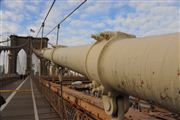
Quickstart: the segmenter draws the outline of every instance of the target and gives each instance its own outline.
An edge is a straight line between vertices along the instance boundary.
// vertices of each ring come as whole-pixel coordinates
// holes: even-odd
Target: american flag
[[[35,32],[33,29],[30,29],[30,32],[36,33]]]

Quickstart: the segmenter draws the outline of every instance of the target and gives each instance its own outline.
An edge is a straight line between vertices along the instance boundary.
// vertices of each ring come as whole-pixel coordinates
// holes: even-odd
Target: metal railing
[[[53,83],[49,81],[43,80],[37,77],[36,78],[36,84],[38,88],[45,97],[49,102],[53,108],[59,115],[61,119],[63,118],[67,120],[106,120],[110,120],[109,116],[104,112],[103,106],[101,102],[102,102],[101,100],[93,97],[71,89],[67,87],[63,86],[63,93],[61,94],[60,87],[58,84]],[[63,99],[63,105],[62,102],[61,102]],[[63,98],[61,98],[61,96],[62,95]]]

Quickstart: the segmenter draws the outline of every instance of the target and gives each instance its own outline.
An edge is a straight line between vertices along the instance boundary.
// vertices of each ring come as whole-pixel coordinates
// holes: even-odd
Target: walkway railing
[[[95,120],[108,120],[110,119],[108,115],[104,113],[103,105],[101,100],[96,98],[95,97],[84,94],[81,92],[76,91],[71,89],[66,86],[63,86],[63,93],[61,94],[60,86],[57,84],[53,83],[49,81],[43,80],[39,78],[38,78],[34,81],[36,81],[36,84],[41,92],[42,92],[51,105],[59,115],[61,119],[63,118],[69,120],[82,120],[86,119],[91,120],[97,119]],[[62,102],[63,99],[63,104]]]

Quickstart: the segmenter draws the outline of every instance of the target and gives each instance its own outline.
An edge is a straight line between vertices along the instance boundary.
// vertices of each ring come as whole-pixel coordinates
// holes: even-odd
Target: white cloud
[[[146,2],[140,1],[136,2],[132,1],[115,2],[112,0],[108,0],[92,1],[90,0],[70,17],[60,28],[60,38],[62,41],[67,39],[76,38],[90,40],[91,34],[98,32],[107,30],[112,31],[117,30],[126,32],[134,34],[138,36],[142,36],[154,34],[159,33],[175,32],[179,31],[179,21],[178,23],[179,17],[178,13],[179,8],[176,6],[174,6],[174,2],[169,1],[167,2]],[[70,0],[66,1],[56,1],[55,5],[50,13],[45,25],[46,26],[44,31],[45,35],[50,30],[71,11],[79,4],[84,0],[78,0],[76,1]],[[26,26],[27,32],[31,28],[37,32],[52,2],[53,1],[45,1],[43,10],[38,9],[38,5],[43,3],[39,2],[33,2],[26,7],[29,11],[32,7],[32,11],[40,11],[42,12],[36,15],[40,18],[33,23]],[[119,11],[119,13],[113,13],[109,14],[112,8],[118,10],[125,6],[123,5],[127,5],[135,9],[134,11],[129,13],[125,11],[122,15],[123,11]],[[56,29],[49,37],[51,42],[55,43],[56,37]],[[16,6],[18,8],[24,4],[20,2],[17,6],[13,4],[7,7],[12,8]],[[116,14],[115,17],[111,17],[111,14]],[[158,30],[160,32],[152,32]],[[102,17],[99,20],[98,17]],[[164,27],[167,30],[163,30]],[[127,17],[122,16],[126,15]],[[18,29],[13,28],[16,30]],[[26,34],[26,32],[23,33]]]
[[[18,24],[9,22],[3,22],[2,27],[3,28],[1,32],[4,33],[17,33],[20,28],[20,26]]]
[[[22,0],[14,0],[16,1],[12,0],[6,0],[2,2],[4,3],[3,4],[9,9],[13,9],[15,11],[23,8],[25,4],[26,3]]]
[[[176,6],[169,4],[172,2],[164,2],[166,3],[160,2],[130,2],[128,3],[124,2],[121,4],[117,5],[117,3],[109,2],[95,2],[98,4],[91,5],[94,3],[90,2],[84,9],[80,14],[80,19],[71,19],[71,21],[66,30],[62,32],[76,38],[78,36],[79,38],[84,35],[83,39],[89,39],[92,33],[99,32],[97,29],[113,31],[117,31],[117,30],[126,32],[137,35],[138,36],[142,36],[159,34],[163,34],[180,31],[179,30],[179,17],[178,12],[179,8]],[[105,13],[111,9],[109,8],[114,8],[114,5],[117,9],[117,6],[121,7],[125,4],[126,4],[134,8],[136,10],[135,11],[131,13],[127,13],[127,17],[122,16],[122,14],[118,14],[114,17],[116,18],[111,18],[111,16],[104,16],[102,15],[108,15]],[[105,18],[103,19],[96,20],[86,19],[90,16],[94,17],[93,16],[93,15],[97,15],[102,16]],[[113,26],[108,28],[108,25]]]
[[[23,17],[23,15],[21,14],[14,14],[13,12],[9,11],[2,11],[2,21],[7,21],[8,20],[9,21],[18,23],[22,21]]]
[[[5,34],[2,32],[7,32],[11,33],[11,32],[19,35],[26,34],[27,36],[27,30],[24,29],[24,25],[28,24],[26,22],[31,20],[34,16],[32,16],[32,13],[36,11],[37,12],[39,12],[39,7],[37,6],[39,3],[40,2],[33,1],[15,0],[7,0],[9,1],[4,0],[1,5],[3,5],[1,11],[1,29],[0,34]]]
[[[109,4],[107,7],[107,4],[103,2],[95,2],[95,4],[92,4],[85,8],[86,9],[82,12],[88,13],[92,13],[96,14],[100,12],[105,12],[105,9],[106,11],[109,7]]]
[[[14,13],[22,13],[27,11],[25,10],[28,10],[34,12],[37,10],[38,10],[37,7],[39,5],[40,1],[36,0],[30,0],[32,1],[24,0],[4,0],[3,3],[4,7],[5,7],[10,10]]]
[[[62,41],[62,44],[66,45],[70,44],[69,45],[73,46],[84,45],[88,43],[86,41],[82,39],[76,38],[73,37],[73,38],[66,39]]]
[[[178,6],[172,5],[171,7],[169,4],[165,4],[162,2],[130,2],[130,4],[129,5],[135,9],[135,12],[130,13],[125,17],[117,14],[115,18],[108,18],[104,21],[101,21],[112,26],[113,26],[112,30],[118,30],[128,32],[132,34],[134,34],[138,36],[152,35],[159,34],[163,34],[171,32],[178,32],[179,30],[179,20],[180,22],[179,15],[179,10]],[[152,31],[157,31],[155,30],[160,30],[157,32],[149,32]],[[173,22],[173,26],[172,28],[172,24]],[[165,29],[167,30],[162,30]]]

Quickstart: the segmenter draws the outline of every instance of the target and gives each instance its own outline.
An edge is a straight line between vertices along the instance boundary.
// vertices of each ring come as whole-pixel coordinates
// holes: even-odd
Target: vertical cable
[[[5,52],[4,50],[3,57],[3,74],[5,74]]]
[[[57,29],[57,36],[56,45],[58,45],[59,34],[60,24],[58,24]]]
[[[76,11],[88,0],[85,0],[72,11],[63,19],[58,23],[58,25],[57,25],[48,32],[45,36],[47,37],[50,33],[54,31],[57,26],[60,24],[60,25],[68,18]]]
[[[42,29],[41,40],[41,45],[40,47],[42,50],[43,46],[43,38],[44,26],[45,25],[43,21],[42,25]]]

